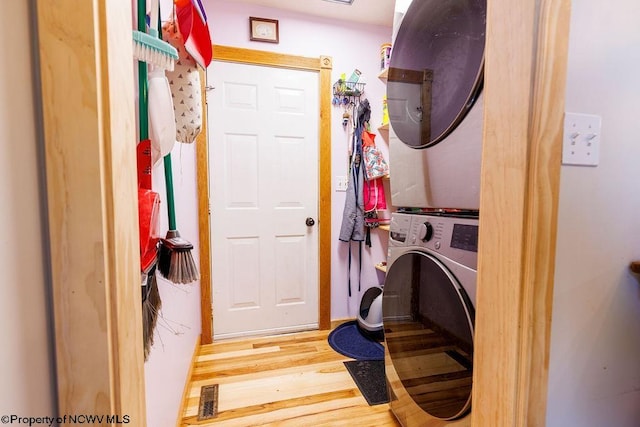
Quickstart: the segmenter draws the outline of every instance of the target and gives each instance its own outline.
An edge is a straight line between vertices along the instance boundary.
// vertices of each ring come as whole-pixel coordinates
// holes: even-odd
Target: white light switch
[[[569,165],[598,166],[599,161],[599,155],[601,136],[601,117],[594,115],[565,112],[563,139],[563,143],[562,164]]]
[[[336,176],[336,191],[341,191],[343,192],[347,190],[348,184],[348,176]]]

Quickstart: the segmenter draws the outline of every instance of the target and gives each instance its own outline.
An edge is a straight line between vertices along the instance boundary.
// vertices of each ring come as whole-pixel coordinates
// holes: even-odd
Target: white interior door
[[[318,73],[215,61],[208,69],[208,83],[215,88],[208,93],[211,228],[214,337],[218,338],[308,329],[318,326],[318,225],[306,225],[307,218],[317,222],[318,202],[318,130],[319,126]]]

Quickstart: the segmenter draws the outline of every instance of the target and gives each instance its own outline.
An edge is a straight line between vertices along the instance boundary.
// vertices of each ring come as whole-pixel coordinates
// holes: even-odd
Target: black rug
[[[369,405],[376,405],[390,402],[389,401],[387,386],[386,382],[384,360],[357,360],[345,362],[344,363],[359,389],[367,401]]]
[[[339,326],[330,333],[328,337],[328,341],[330,345],[335,351],[348,357],[356,359],[360,361],[365,360],[384,360],[384,347],[379,343],[362,335],[357,325],[357,321],[350,321]]]

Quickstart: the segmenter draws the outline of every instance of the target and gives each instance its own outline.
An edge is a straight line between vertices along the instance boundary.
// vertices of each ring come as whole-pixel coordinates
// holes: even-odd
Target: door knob
[[[309,217],[307,217],[305,222],[307,226],[313,226],[315,224],[315,220],[313,218]]]

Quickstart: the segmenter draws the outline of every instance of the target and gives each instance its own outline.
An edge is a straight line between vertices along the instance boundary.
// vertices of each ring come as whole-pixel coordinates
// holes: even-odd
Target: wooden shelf
[[[387,267],[386,262],[382,262],[375,264],[375,268],[380,271],[386,274],[387,270]]]
[[[375,268],[380,271],[386,274],[387,272],[387,268],[386,261],[382,261],[376,264],[375,263]],[[386,83],[387,82],[389,69],[385,68],[378,74],[378,78],[382,80]],[[390,224],[382,224],[377,227],[381,230],[385,232],[390,232]],[[383,131],[387,132],[389,129],[389,125],[388,123],[378,127],[378,131]],[[390,179],[389,175],[385,175],[384,179]]]

